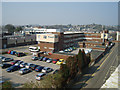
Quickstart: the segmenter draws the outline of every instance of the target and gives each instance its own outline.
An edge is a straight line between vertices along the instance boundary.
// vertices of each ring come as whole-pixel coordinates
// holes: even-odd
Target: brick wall
[[[70,55],[66,55],[53,53],[52,55],[48,55],[40,54],[40,56],[44,56],[48,58],[57,59],[62,59],[66,60]]]

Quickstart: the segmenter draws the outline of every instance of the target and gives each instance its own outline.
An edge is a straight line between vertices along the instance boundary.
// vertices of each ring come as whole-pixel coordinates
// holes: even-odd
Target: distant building
[[[120,41],[120,31],[117,31],[116,40],[119,41]]]
[[[0,43],[1,41],[0,48],[6,48],[18,46],[25,45],[36,44],[37,43],[36,40],[36,35],[24,35],[26,36],[20,35],[6,35],[8,36],[4,36],[0,37]]]

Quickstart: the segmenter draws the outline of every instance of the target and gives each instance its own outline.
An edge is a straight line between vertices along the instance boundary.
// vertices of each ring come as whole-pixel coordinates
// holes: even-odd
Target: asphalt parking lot
[[[17,71],[11,72],[9,73],[5,70],[7,69],[2,69],[2,77],[3,81],[8,80],[10,80],[13,84],[14,87],[18,87],[25,83],[26,82],[33,81],[34,82],[38,81],[35,79],[35,75],[36,75],[41,72],[37,72],[33,70],[32,71],[32,72],[22,75],[19,74],[19,70]],[[30,50],[27,51],[29,54],[26,55],[28,56],[18,57],[14,55],[6,54],[1,55],[9,58],[13,58],[15,60],[21,60],[27,63],[31,63],[46,67],[49,67],[55,70],[60,68],[60,65],[52,64],[54,63],[49,63],[41,61],[35,60],[37,61],[33,61],[31,60],[32,56],[32,53],[31,55],[29,51]],[[21,48],[16,51],[25,51],[29,48]],[[9,63],[11,62],[6,62]],[[1,72],[1,68],[0,70]]]

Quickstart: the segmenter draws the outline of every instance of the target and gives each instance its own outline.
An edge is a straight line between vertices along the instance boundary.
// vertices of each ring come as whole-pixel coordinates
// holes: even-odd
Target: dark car
[[[45,61],[46,63],[46,60],[50,59],[45,57],[44,57],[42,61]]]
[[[26,55],[26,54],[22,52],[18,52],[15,54],[17,57],[21,57]]]
[[[21,60],[15,60],[10,63],[13,65],[19,61]]]
[[[36,70],[34,69],[40,65],[36,65],[34,64],[29,67],[33,70]]]
[[[12,72],[20,69],[20,67],[15,65],[14,65],[10,67],[5,71],[9,72]]]
[[[35,71],[40,72],[41,72],[44,67],[40,66],[38,66],[35,70]]]
[[[40,61],[42,61],[44,57],[42,56],[37,59]]]
[[[38,57],[34,57],[36,56],[32,57],[32,60],[38,60]]]
[[[0,65],[0,66],[2,69],[7,68],[13,65],[10,64],[4,63]]]

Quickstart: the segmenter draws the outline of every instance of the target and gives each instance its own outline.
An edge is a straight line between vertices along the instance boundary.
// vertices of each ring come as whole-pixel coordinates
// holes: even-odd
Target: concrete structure
[[[117,31],[117,33],[116,40],[119,41],[120,41],[120,31]]]
[[[22,33],[29,34],[36,34],[43,33],[56,32],[61,32],[61,30],[59,29],[51,29],[39,28],[38,27],[34,28],[30,27],[32,28],[28,28],[26,27],[22,32]]]
[[[22,36],[24,35],[17,36],[13,35],[9,35],[7,36],[3,36],[0,38],[0,42],[2,42],[0,45],[0,49],[3,48],[13,47],[18,46],[26,45],[33,44],[37,44],[36,39],[36,35],[28,35]]]

